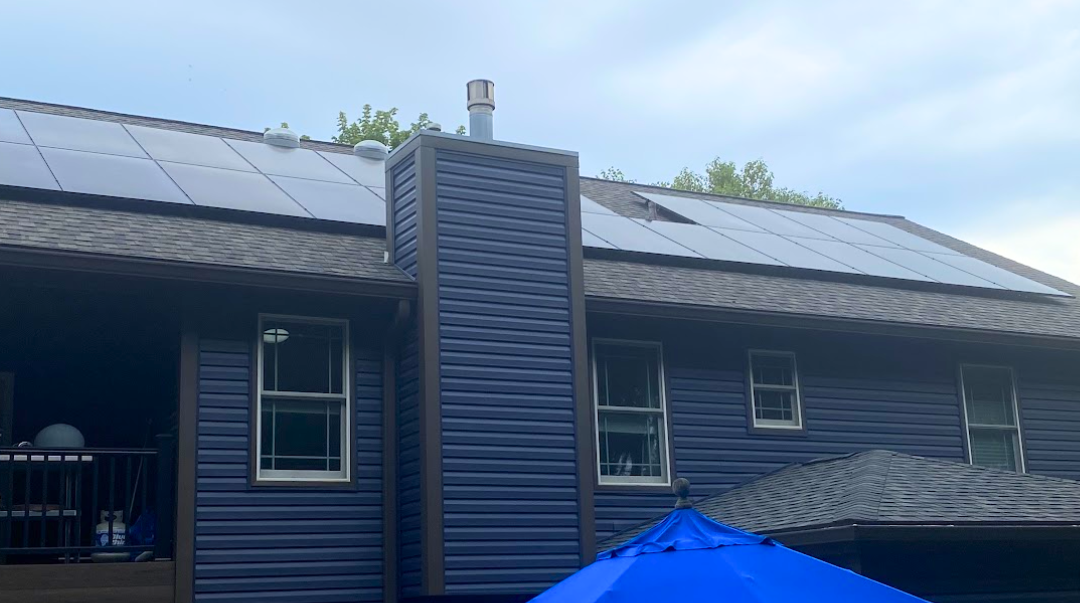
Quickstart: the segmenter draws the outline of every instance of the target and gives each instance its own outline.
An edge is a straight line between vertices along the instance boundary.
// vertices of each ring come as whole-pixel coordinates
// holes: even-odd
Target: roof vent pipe
[[[428,124],[426,128],[427,130],[441,132],[442,128],[441,124],[440,124],[436,122],[431,122],[433,123]]]
[[[478,79],[467,82],[467,105],[470,116],[470,124],[469,133],[471,137],[483,140],[493,140],[493,112],[495,108],[494,97],[494,84],[491,80]]]
[[[296,148],[300,146],[300,136],[288,128],[281,127],[268,130],[264,132],[264,142],[276,146],[290,148]]]
[[[364,140],[356,144],[353,148],[353,154],[359,157],[374,160],[385,161],[389,153],[388,147],[380,141],[370,140]]]

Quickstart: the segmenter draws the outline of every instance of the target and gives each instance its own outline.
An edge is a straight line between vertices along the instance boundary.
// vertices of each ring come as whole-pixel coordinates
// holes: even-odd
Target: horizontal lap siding
[[[745,347],[710,356],[680,354],[676,343],[665,346],[669,401],[672,411],[672,434],[677,476],[690,479],[694,497],[717,493],[787,464],[870,449],[887,449],[910,454],[963,462],[963,436],[957,387],[947,362],[934,370],[914,365],[896,372],[868,369],[844,362],[844,349],[817,349],[828,361],[816,361],[810,353],[798,355],[802,398],[808,432],[801,435],[758,434],[748,431],[746,379],[743,360]],[[670,510],[674,497],[668,492],[621,492],[601,491],[596,493],[597,541]]]
[[[571,334],[564,168],[439,152],[436,160],[440,363],[446,593],[536,593],[576,570],[579,562]]]
[[[195,572],[195,600],[202,602],[252,601],[285,601],[303,603],[382,601],[382,485],[381,446],[382,372],[380,355],[353,349],[355,365],[355,426],[358,486],[356,491],[249,487],[252,346],[240,341],[200,341],[196,505]]]
[[[391,214],[390,218],[394,235],[394,263],[407,274],[415,279],[417,275],[418,232],[417,227],[417,182],[414,157],[409,157],[394,167],[391,174],[392,182]]]
[[[1055,374],[1044,370],[1038,372],[1021,370],[1017,373],[1027,468],[1029,472],[1076,480],[1080,478],[1080,382],[1077,378],[1076,364]],[[1064,378],[1072,378],[1068,383]]]
[[[398,497],[399,513],[398,517],[401,595],[407,597],[420,595],[422,588],[420,454],[419,416],[419,362],[417,332],[413,327],[406,334],[398,363],[397,378],[398,428],[398,484],[399,492]]]

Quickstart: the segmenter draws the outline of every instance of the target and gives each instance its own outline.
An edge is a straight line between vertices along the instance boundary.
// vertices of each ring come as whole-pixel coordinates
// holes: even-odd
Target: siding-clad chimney
[[[400,584],[402,596],[538,593],[591,560],[593,541],[591,488],[579,488],[582,479],[592,479],[591,457],[578,453],[578,441],[589,441],[589,425],[581,426],[578,404],[587,404],[577,154],[494,141],[477,135],[476,120],[472,137],[422,130],[390,155],[387,165],[388,234],[392,260],[419,283],[416,339],[404,343],[399,383]]]

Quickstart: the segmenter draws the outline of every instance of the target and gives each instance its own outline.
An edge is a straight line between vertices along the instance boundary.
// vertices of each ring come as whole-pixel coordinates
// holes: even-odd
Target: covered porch
[[[179,315],[175,292],[152,282],[91,281],[79,274],[0,268],[4,294],[0,299],[0,585],[0,601],[25,600],[28,593],[45,587],[63,590],[48,600],[82,600],[78,596],[123,601],[128,587],[139,601],[172,601],[179,348]]]

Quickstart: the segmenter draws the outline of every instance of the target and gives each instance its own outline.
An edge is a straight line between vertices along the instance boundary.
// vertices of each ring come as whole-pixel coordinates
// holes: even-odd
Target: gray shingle
[[[748,531],[770,534],[838,525],[945,525],[960,524],[1039,525],[1080,523],[1080,482],[1036,475],[1015,473],[879,450],[875,450],[786,466],[729,491],[697,501],[694,508],[713,519]],[[602,549],[617,546],[654,524],[654,520],[614,536],[599,545]]]
[[[408,282],[409,278],[397,268],[384,263],[385,240],[377,238],[167,215],[5,200],[0,200],[0,246],[20,247],[233,267],[292,272],[326,276]]]

